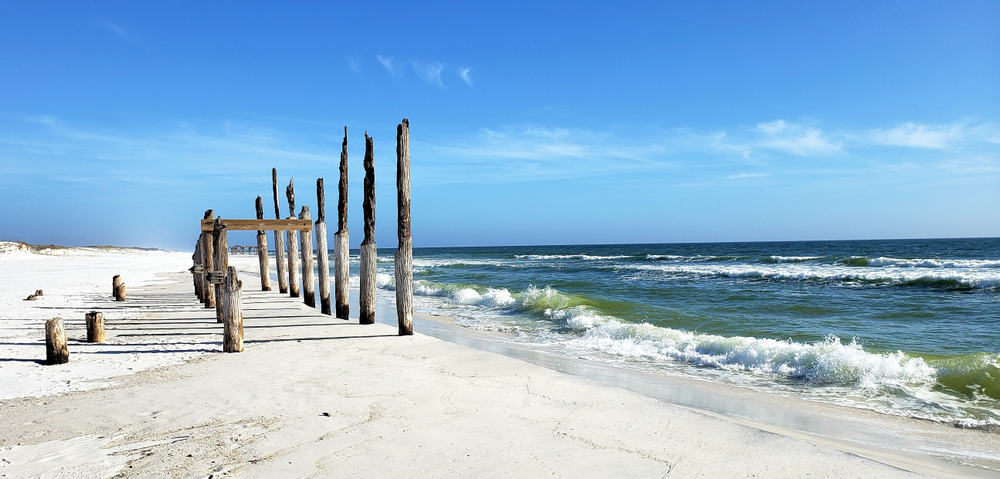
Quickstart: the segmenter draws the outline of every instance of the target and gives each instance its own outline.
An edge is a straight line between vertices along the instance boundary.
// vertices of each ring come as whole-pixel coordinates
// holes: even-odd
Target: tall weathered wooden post
[[[228,267],[228,244],[226,227],[222,222],[221,218],[216,217],[213,229],[214,247],[214,266],[213,271],[224,273]],[[215,283],[214,288],[216,303],[217,323],[223,323],[222,305],[220,300],[223,286],[221,283]]]
[[[329,276],[329,263],[327,237],[327,230],[325,220],[325,201],[324,182],[323,178],[317,178],[317,193],[318,215],[315,226],[318,265],[321,314],[331,315],[330,279]]]
[[[238,280],[236,269],[230,266],[226,268],[226,274],[221,288],[222,294],[219,301],[222,305],[222,321],[224,325],[224,335],[223,348],[224,352],[243,352],[243,341],[244,336],[243,319],[240,300],[240,294],[242,287],[242,282]]]
[[[288,230],[286,239],[287,243],[287,252],[289,291],[290,297],[300,297],[300,289],[298,275],[298,264],[299,260],[298,243],[298,231],[294,230]],[[289,185],[286,189],[286,198],[288,202],[290,215],[287,219],[296,219],[294,210],[295,204],[293,179],[290,179]]]
[[[264,230],[257,230],[257,249],[259,261],[259,266],[261,278],[261,287],[262,291],[271,291],[269,272],[269,264],[267,238]],[[263,206],[261,196],[258,196],[255,203],[257,220],[263,220]]]
[[[409,127],[408,120],[404,118],[397,128],[397,196],[398,218],[398,248],[395,256],[394,273],[395,271],[396,301],[399,335],[413,335],[412,321],[413,315],[412,245],[410,209],[410,174],[409,141]]]
[[[335,287],[336,317],[342,319],[349,319],[349,233],[347,223],[348,191],[347,136],[347,128],[345,125],[339,171],[340,175],[338,189],[339,193],[338,202],[338,230],[335,236]]]
[[[286,262],[284,238],[285,233],[280,230],[274,230],[276,263],[279,291],[282,295],[288,293],[288,289],[287,266]],[[278,195],[277,177],[276,168],[272,168],[272,185],[275,215],[275,219],[281,219]]]
[[[304,303],[311,307],[315,307],[315,285],[313,269],[313,253],[312,234],[311,230],[305,230],[300,233],[301,243],[300,242],[302,273],[302,290]],[[298,219],[311,220],[310,210],[308,206],[302,206]]]
[[[201,267],[200,248],[202,233],[200,233],[195,245],[194,251],[192,255],[192,262],[193,264],[191,269],[193,282],[194,292],[200,303],[202,294],[199,274]]]
[[[366,144],[363,165],[365,170],[364,185],[364,238],[360,250],[360,289],[359,293],[360,313],[360,324],[375,324],[375,301],[377,270],[377,246],[374,238],[375,220],[375,180],[373,158],[373,139],[365,133],[365,140]]]
[[[214,243],[213,232],[203,232],[203,239],[202,252],[204,260],[204,270],[202,276],[202,282],[204,289],[203,296],[205,308],[215,308],[215,291],[214,286],[207,279],[207,274],[214,270]],[[205,212],[203,219],[211,219],[215,213],[210,209]]]

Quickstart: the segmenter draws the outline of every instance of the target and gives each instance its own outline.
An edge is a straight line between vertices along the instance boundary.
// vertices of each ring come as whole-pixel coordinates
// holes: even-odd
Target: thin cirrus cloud
[[[393,57],[386,56],[379,54],[375,56],[377,60],[387,72],[393,75],[397,75],[397,69],[394,63]]]
[[[578,178],[637,177],[690,182],[753,181],[799,174],[827,175],[864,174],[874,172],[932,172],[940,177],[1000,176],[1000,144],[993,142],[999,126],[988,123],[958,123],[943,125],[898,124],[876,129],[828,130],[814,124],[777,120],[721,129],[674,128],[621,131],[522,125],[457,132],[416,139],[412,145],[414,157],[421,157],[421,169],[414,179],[424,184],[468,183],[510,183]],[[6,173],[33,177],[55,169],[69,175],[91,176],[93,163],[141,165],[166,181],[184,182],[186,177],[200,177],[199,171],[207,163],[224,170],[267,169],[278,159],[290,168],[315,166],[329,162],[329,146],[277,122],[224,122],[214,125],[181,124],[156,131],[121,132],[66,123],[53,117],[39,116],[6,123],[0,135],[0,163]],[[878,134],[898,128],[904,131],[956,131],[952,147],[937,148],[935,143],[920,143],[927,146],[888,145]]]
[[[427,61],[411,60],[409,63],[414,74],[422,81],[428,84],[443,88],[445,87],[443,75],[446,66],[445,63],[437,61]],[[393,76],[401,76],[403,72],[397,59],[391,56],[378,54],[374,57],[386,72]],[[460,67],[455,70],[459,79],[468,86],[472,88],[473,82],[471,75],[472,67]],[[349,59],[349,68],[356,73],[360,73],[361,67],[353,59]]]
[[[826,130],[814,124],[777,120],[717,130],[678,128],[623,135],[593,130],[520,126],[480,130],[472,135],[419,145],[430,164],[427,176],[443,182],[509,182],[626,174],[639,171],[672,170],[670,177],[689,176],[695,179],[754,180],[776,175],[819,171],[824,174],[842,174],[846,172],[883,171],[896,167],[902,161],[914,168],[954,175],[974,173],[997,174],[1000,149],[993,140],[998,130],[995,124],[920,125],[911,122],[878,129]],[[888,141],[881,133],[894,131],[913,132],[949,131],[951,136],[963,139],[947,149],[938,148],[940,141]],[[463,172],[463,176],[454,176],[456,166]]]
[[[444,87],[441,75],[444,65],[443,63],[435,62],[426,62],[412,61],[411,65],[414,71],[420,79],[429,84],[440,87]]]
[[[916,148],[923,148],[942,149],[961,139],[966,133],[963,125],[925,125],[909,122],[887,129],[872,129],[869,134],[872,141],[879,144],[894,146],[900,146]]]
[[[120,38],[131,42],[133,39],[126,29],[120,25],[107,19],[97,19],[95,22],[96,26],[119,37]]]

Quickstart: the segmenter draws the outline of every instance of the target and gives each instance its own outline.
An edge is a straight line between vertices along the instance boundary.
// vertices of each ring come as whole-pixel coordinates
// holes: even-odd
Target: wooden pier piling
[[[228,254],[227,233],[225,225],[222,222],[221,218],[216,217],[213,230],[214,246],[214,265],[213,272],[225,272],[228,267]],[[217,322],[222,323],[223,318],[221,301],[217,299],[221,297],[222,291],[222,284],[218,283],[214,284],[216,299],[216,308]]]
[[[202,294],[199,273],[201,260],[200,255],[200,243],[202,235],[200,234],[196,242],[193,254],[192,255],[192,268],[191,268],[194,292],[200,303]]]
[[[126,288],[125,284],[121,279],[121,275],[115,275],[113,278],[113,294],[115,301],[124,302],[126,301]]]
[[[323,178],[317,178],[317,202],[318,214],[315,225],[317,260],[317,270],[318,268],[321,313],[331,315],[330,279],[329,276],[329,259],[327,239],[327,230],[325,220],[325,199],[324,182]]]
[[[375,220],[375,181],[373,151],[373,139],[366,134],[365,139],[366,144],[363,165],[365,170],[364,185],[364,200],[363,204],[364,218],[364,238],[360,248],[360,263],[359,320],[360,324],[375,324],[375,301],[377,270],[377,246],[374,238]]]
[[[294,230],[288,230],[286,239],[287,245],[288,278],[289,282],[289,297],[300,297],[300,290],[298,274],[299,259],[298,242],[298,231]],[[288,219],[296,219],[294,208],[295,208],[293,179],[290,179],[289,185],[286,189],[286,196],[290,215]]]
[[[335,259],[335,299],[336,317],[342,319],[349,319],[349,232],[347,224],[348,192],[348,180],[347,129],[345,125],[339,171],[340,175],[338,187],[338,230],[334,237]]]
[[[313,271],[313,253],[312,234],[311,230],[305,230],[300,233],[300,247],[302,271],[302,291],[304,303],[308,306],[315,307],[315,277]],[[302,206],[298,219],[311,220],[311,215],[308,206]]]
[[[62,364],[69,362],[69,354],[64,326],[61,318],[56,317],[46,321],[45,327],[46,347],[46,359],[45,364],[49,365]]]
[[[259,266],[261,281],[261,291],[271,291],[269,272],[269,264],[267,238],[264,230],[257,230],[257,250],[259,262]],[[261,196],[257,196],[255,204],[256,214],[257,219],[263,220],[263,205]]]
[[[103,313],[96,311],[92,311],[85,314],[85,320],[87,331],[87,341],[91,343],[101,343],[105,341],[105,333]]]
[[[205,308],[215,308],[215,287],[207,280],[207,276],[214,268],[214,240],[212,231],[203,231],[203,241],[202,252],[204,260],[203,265],[202,281],[204,286],[203,295],[204,304]],[[214,211],[210,209],[204,213],[203,219],[211,219],[214,215]]]
[[[240,294],[242,287],[241,281],[239,281],[235,267],[230,266],[226,268],[225,280],[221,286],[222,295],[219,301],[222,305],[222,321],[224,325],[223,352],[242,352],[244,348],[243,343],[243,317],[241,307]]]
[[[280,230],[274,230],[276,263],[279,291],[282,294],[288,294],[288,285],[286,257],[284,239],[285,233]],[[275,215],[275,219],[281,219],[278,194],[277,177],[276,168],[272,168],[272,185]]]
[[[410,183],[409,128],[408,120],[404,118],[397,128],[397,171],[398,247],[395,257],[394,269],[395,277],[397,317],[399,335],[413,335],[412,319],[413,315],[412,246],[410,208]]]

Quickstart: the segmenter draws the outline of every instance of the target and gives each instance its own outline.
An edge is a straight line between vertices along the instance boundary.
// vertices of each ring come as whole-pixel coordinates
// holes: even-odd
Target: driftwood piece
[[[313,269],[313,254],[312,235],[311,231],[304,231],[300,233],[301,242],[300,247],[301,251],[302,267],[302,290],[304,303],[311,307],[315,307],[315,279]],[[308,206],[302,206],[299,218],[312,221]]]
[[[289,297],[300,297],[300,290],[298,272],[299,260],[298,231],[293,230],[289,230],[286,237],[287,247],[288,276],[289,284]],[[286,197],[288,202],[290,213],[289,219],[296,219],[294,212],[294,192],[293,179],[290,179],[289,185],[286,189]]]
[[[375,324],[375,314],[377,267],[377,246],[374,238],[375,220],[375,179],[373,149],[373,139],[365,133],[365,152],[363,164],[365,170],[363,211],[364,215],[364,238],[361,245],[360,260],[359,320],[360,324]]]
[[[315,225],[315,229],[317,260],[317,270],[318,270],[321,313],[331,315],[330,279],[329,276],[329,256],[327,240],[327,232],[325,220],[325,195],[323,178],[317,178],[317,202],[318,216]]]
[[[224,330],[223,352],[242,352],[244,348],[243,343],[243,317],[241,307],[240,294],[242,287],[241,281],[239,281],[235,267],[229,266],[226,271],[225,279],[222,285],[222,294],[221,298]]]
[[[396,282],[396,301],[399,335],[413,335],[412,319],[413,315],[412,246],[410,208],[410,169],[409,146],[409,127],[408,120],[404,118],[397,128],[397,171],[398,247],[395,257],[394,270]]]
[[[285,233],[279,230],[274,230],[275,248],[276,266],[278,281],[279,291],[282,295],[288,293],[287,265],[285,247],[284,241]],[[275,216],[276,219],[281,219],[278,192],[276,168],[272,168],[272,185]]]
[[[105,333],[103,313],[96,311],[92,311],[85,314],[85,320],[87,331],[87,341],[91,343],[101,343],[105,341]]]
[[[68,363],[69,359],[69,354],[65,331],[61,318],[56,317],[46,321],[45,327],[46,349],[46,359],[45,364],[51,365]]]
[[[214,270],[214,232],[210,231],[203,231],[204,276]],[[205,287],[204,294],[204,304],[205,308],[215,308],[216,296],[214,287],[203,275],[203,283]],[[213,218],[214,212],[210,209],[205,212],[203,219]]]
[[[43,296],[43,290],[39,289],[40,290],[36,290],[34,294],[35,296],[39,296],[39,297]]]
[[[214,267],[213,271],[225,272],[228,267],[228,247],[227,228],[217,216],[213,233],[214,243]],[[222,314],[222,306],[217,298],[220,298],[222,293],[222,284],[213,284],[216,298],[216,310],[217,322],[222,323],[223,319]]]
[[[259,262],[259,266],[261,281],[261,291],[271,291],[269,272],[269,264],[267,238],[264,230],[257,230],[257,250]],[[255,204],[257,219],[263,219],[263,205],[261,196],[257,196]]]

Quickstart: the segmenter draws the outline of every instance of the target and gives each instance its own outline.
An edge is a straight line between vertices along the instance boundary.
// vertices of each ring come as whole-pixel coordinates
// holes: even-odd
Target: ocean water
[[[660,371],[782,394],[973,427],[1000,425],[1000,238],[970,239],[782,242],[458,248],[420,248],[414,250],[415,308],[452,317],[463,327],[486,331],[498,341],[507,341],[580,360],[609,362],[628,368]],[[393,293],[392,250],[380,250],[378,285],[386,299]],[[356,257],[351,272],[357,276]]]

